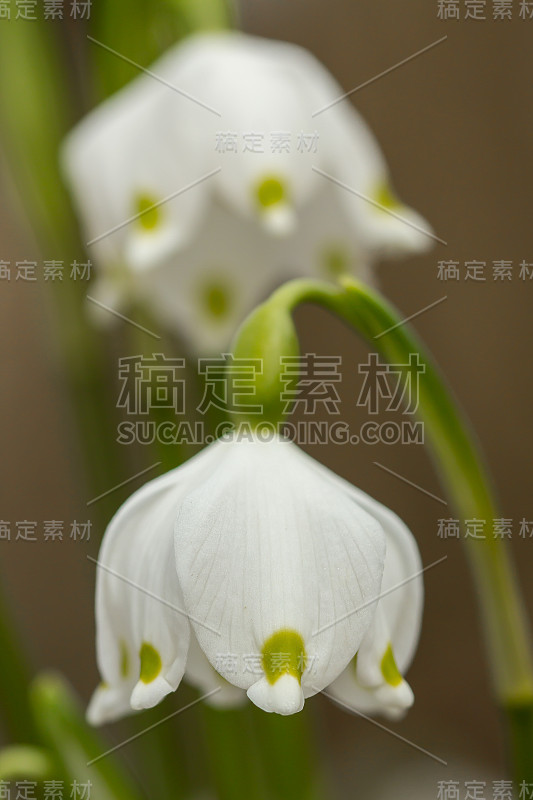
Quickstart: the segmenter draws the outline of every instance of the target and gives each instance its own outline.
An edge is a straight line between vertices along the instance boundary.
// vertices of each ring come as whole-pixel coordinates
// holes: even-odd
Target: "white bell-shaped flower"
[[[412,696],[394,664],[409,661],[418,636],[421,612],[420,576],[414,590],[406,583],[398,606],[381,595],[384,568],[389,582],[411,577],[420,563],[411,533],[393,514],[303,453],[297,446],[278,437],[262,438],[260,433],[243,438],[236,435],[215,442],[186,464],[147,484],[127,501],[113,519],[105,535],[99,559],[96,606],[98,662],[103,682],[90,702],[89,718],[96,723],[116,718],[131,709],[151,707],[177,688],[182,676],[209,696],[208,701],[223,706],[239,705],[247,697],[264,710],[287,715],[300,711],[305,699],[327,688],[343,702],[374,697],[376,710],[408,706]],[[346,688],[345,674],[354,672]],[[358,653],[357,669],[352,663]]]
[[[342,95],[342,89],[311,54],[295,45],[228,32],[194,36],[171,50],[143,74],[88,115],[68,136],[62,155],[65,174],[75,196],[90,249],[98,263],[101,285],[96,296],[103,302],[122,303],[133,293],[144,297],[199,350],[209,347],[212,336],[218,335],[216,351],[227,342],[245,315],[277,282],[300,274],[331,278],[347,271],[364,278],[378,256],[423,251],[431,244],[431,229],[421,217],[398,201],[390,187],[387,167],[376,141],[348,99],[326,107]],[[202,327],[211,329],[204,337]]]

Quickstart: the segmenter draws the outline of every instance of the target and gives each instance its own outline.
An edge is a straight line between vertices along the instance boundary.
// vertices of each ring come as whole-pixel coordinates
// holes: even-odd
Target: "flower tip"
[[[89,703],[86,712],[86,719],[88,724],[95,727],[106,723],[106,721],[103,707],[102,705],[96,696],[96,691]]]
[[[141,680],[136,684],[131,695],[130,702],[131,708],[138,711],[154,707],[167,695],[173,692],[174,688],[160,675],[148,683]]]
[[[132,270],[140,274],[148,271],[162,263],[176,253],[185,245],[186,239],[184,233],[165,225],[160,231],[135,231],[127,240],[125,244],[125,258]]]
[[[274,712],[283,715],[290,715],[302,711],[304,704],[304,696],[300,683],[297,678],[289,674],[283,674],[272,684],[264,677],[250,687],[247,692],[248,697],[256,706],[269,713]]]
[[[401,683],[394,687],[388,684],[384,684],[374,691],[375,698],[382,706],[384,714],[392,719],[401,719],[404,715],[414,703],[414,694],[408,683],[403,679]]]
[[[114,312],[121,312],[123,308],[125,299],[128,293],[126,286],[121,285],[119,281],[108,278],[101,277],[96,279],[94,286],[91,292],[91,300],[86,299],[85,306],[87,316],[91,324],[98,329],[104,331],[108,331],[117,321],[117,316]]]
[[[89,703],[86,713],[86,719],[89,724],[96,727],[104,724],[113,722],[123,716],[125,703],[121,692],[100,684],[94,692]]]
[[[384,248],[386,253],[399,256],[420,255],[425,253],[432,249],[435,239],[434,231],[426,219],[408,207],[401,206],[398,213],[403,219],[393,220],[390,226],[390,241],[385,241]]]
[[[282,238],[287,236],[294,232],[297,222],[295,213],[291,206],[285,203],[270,207],[262,213],[262,223],[267,232],[277,237]]]

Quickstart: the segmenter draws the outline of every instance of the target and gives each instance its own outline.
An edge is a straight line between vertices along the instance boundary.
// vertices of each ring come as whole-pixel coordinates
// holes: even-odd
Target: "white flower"
[[[396,516],[313,460],[293,444],[276,437],[264,441],[258,433],[239,440],[236,435],[215,442],[186,464],[147,484],[121,507],[105,534],[99,558],[96,601],[98,662],[103,682],[94,695],[87,715],[97,724],[137,709],[151,707],[176,688],[183,677],[209,695],[208,701],[224,706],[242,703],[246,695],[262,709],[288,715],[302,709],[305,699],[327,688],[340,701],[373,711],[393,711],[409,706],[413,696],[394,665],[408,662],[418,638],[422,604],[420,575],[418,553],[411,534]],[[387,586],[403,581],[403,587],[380,599],[384,567]]]
[[[221,349],[252,306],[273,286],[289,276],[304,275],[332,277],[345,270],[364,276],[379,256],[424,251],[431,243],[429,226],[418,214],[400,203],[391,191],[386,163],[368,128],[347,99],[327,107],[343,90],[311,54],[295,45],[231,33],[197,35],[171,50],[150,69],[87,116],[69,135],[62,154],[65,173],[75,196],[87,238],[100,269],[99,300],[123,304],[132,293],[145,298],[198,349]]]

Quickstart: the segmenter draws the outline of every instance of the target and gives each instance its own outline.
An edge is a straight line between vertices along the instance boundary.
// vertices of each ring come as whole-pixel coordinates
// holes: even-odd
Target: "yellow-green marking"
[[[268,682],[274,684],[283,674],[288,674],[296,678],[300,684],[306,665],[307,655],[302,637],[295,631],[288,629],[282,629],[273,634],[265,643],[262,649],[262,665]]]
[[[160,673],[162,666],[161,657],[155,648],[146,642],[142,644],[140,651],[140,660],[141,664],[140,671],[140,679],[142,682],[147,684],[152,682]]]
[[[156,198],[146,193],[141,193],[136,196],[134,206],[137,217],[136,221],[144,231],[152,231],[161,223],[161,217],[160,206],[158,206]]]

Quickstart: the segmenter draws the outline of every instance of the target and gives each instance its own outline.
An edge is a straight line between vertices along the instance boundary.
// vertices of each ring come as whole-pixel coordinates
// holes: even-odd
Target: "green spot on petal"
[[[387,183],[382,183],[377,189],[373,197],[374,201],[385,209],[390,210],[398,209],[401,205],[400,201],[397,198],[391,188]]]
[[[397,667],[391,645],[389,643],[381,662],[381,671],[385,681],[392,686],[398,686],[403,680],[402,676]]]
[[[232,294],[229,286],[220,281],[214,281],[207,284],[202,288],[201,297],[202,306],[213,319],[221,320],[227,317],[231,310],[232,302]]]
[[[123,678],[127,678],[129,671],[129,657],[128,650],[124,641],[120,641],[120,673]]]
[[[262,664],[267,680],[273,685],[284,674],[292,675],[301,683],[301,677],[305,669],[307,657],[302,637],[295,631],[288,629],[282,629],[273,634],[265,643],[262,650]]]
[[[141,193],[135,197],[135,214],[138,215],[136,222],[146,231],[151,231],[159,225],[161,220],[160,208],[157,204],[157,200],[152,196],[145,193]]]
[[[268,209],[272,206],[286,202],[287,199],[286,192],[284,185],[278,178],[271,177],[265,179],[257,186],[256,193],[257,200],[260,206],[264,209]]]
[[[160,655],[153,646],[145,642],[142,645],[140,651],[140,659],[141,663],[140,672],[140,680],[145,683],[150,683],[157,677],[161,670],[162,664]]]
[[[337,278],[349,272],[349,259],[346,252],[341,248],[333,247],[325,250],[323,254],[321,262],[324,274],[330,278]]]

